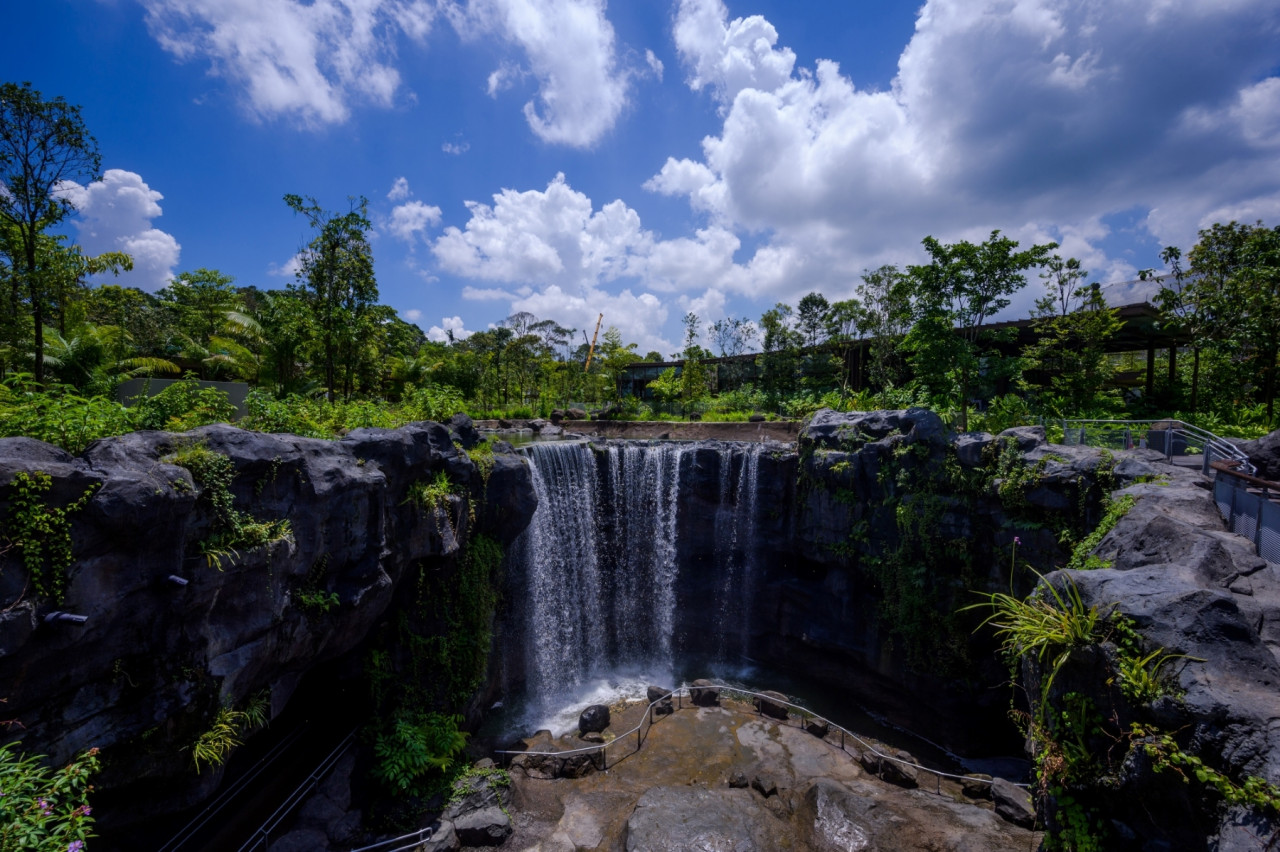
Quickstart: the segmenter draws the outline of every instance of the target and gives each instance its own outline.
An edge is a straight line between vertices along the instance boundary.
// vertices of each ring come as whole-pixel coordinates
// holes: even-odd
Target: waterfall
[[[692,477],[692,444],[623,442],[593,445],[573,442],[533,443],[526,450],[539,503],[529,527],[512,546],[512,566],[523,579],[519,636],[513,652],[523,654],[527,691],[534,713],[551,710],[600,678],[622,671],[672,677],[676,664],[677,604],[682,552],[706,552],[705,565],[714,549],[715,582],[705,595],[716,598],[689,602],[712,635],[706,637],[719,657],[737,659],[746,649],[753,580],[757,474],[761,445],[720,445],[720,484],[713,525],[696,523],[683,532],[690,540],[681,543],[682,481]]]
[[[763,444],[748,444],[731,454],[723,453],[720,462],[720,498],[715,527],[715,560],[719,573],[715,602],[716,624],[716,656],[720,662],[736,662],[747,654],[754,595],[755,541],[759,459]]]

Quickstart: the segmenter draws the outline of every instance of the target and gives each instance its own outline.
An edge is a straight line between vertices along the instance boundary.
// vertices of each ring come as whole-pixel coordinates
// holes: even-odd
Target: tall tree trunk
[[[1199,347],[1193,347],[1193,371],[1191,387],[1190,409],[1193,414],[1198,411],[1198,382],[1200,362],[1200,351]]]
[[[31,238],[24,247],[26,258],[26,272],[28,288],[30,295],[34,329],[34,380],[37,385],[43,385],[44,375],[44,359],[43,314],[36,270],[36,242],[33,234]]]

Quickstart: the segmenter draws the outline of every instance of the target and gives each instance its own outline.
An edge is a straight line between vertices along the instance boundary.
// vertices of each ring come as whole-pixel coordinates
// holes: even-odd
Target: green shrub
[[[128,433],[136,428],[130,411],[115,401],[102,397],[81,397],[69,386],[54,385],[43,391],[31,390],[14,390],[7,386],[0,386],[0,437],[24,436],[47,442],[73,453],[80,453],[91,441],[104,437]]]
[[[468,734],[458,729],[462,716],[403,710],[397,713],[388,729],[378,734],[375,741],[375,754],[378,759],[374,774],[378,779],[397,792],[426,791],[425,785],[442,779],[466,745]]]
[[[32,850],[36,852],[81,852],[93,834],[91,828],[93,821],[87,795],[91,790],[89,779],[100,768],[96,749],[90,749],[61,769],[51,770],[42,765],[39,756],[24,756],[17,752],[18,744],[10,743],[0,747],[0,851]]]
[[[194,377],[189,376],[170,385],[154,395],[136,397],[132,412],[133,417],[138,429],[165,430],[175,432],[182,432],[213,423],[229,422],[236,416],[236,409],[225,392],[211,387],[201,387]]]

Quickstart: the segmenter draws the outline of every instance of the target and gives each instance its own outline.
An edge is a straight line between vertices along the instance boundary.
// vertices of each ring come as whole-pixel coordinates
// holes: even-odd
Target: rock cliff
[[[76,457],[31,439],[0,439],[0,511],[7,546],[0,554],[0,681],[9,738],[60,763],[89,746],[104,750],[98,788],[145,791],[151,815],[198,801],[218,785],[219,766],[192,772],[192,747],[222,708],[243,709],[255,700],[268,719],[280,713],[304,676],[329,662],[351,656],[393,605],[406,578],[422,571],[449,572],[477,530],[508,544],[527,524],[536,505],[526,463],[516,455],[493,454],[478,467],[440,424],[420,423],[393,430],[361,429],[335,442],[209,426],[183,435],[145,431],[97,441]]]

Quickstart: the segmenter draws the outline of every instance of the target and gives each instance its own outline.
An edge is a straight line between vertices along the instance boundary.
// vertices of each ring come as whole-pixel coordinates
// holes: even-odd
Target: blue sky
[[[326,208],[345,211],[349,195],[369,198],[380,298],[434,336],[483,329],[520,309],[589,332],[599,312],[642,351],[675,351],[682,315],[749,317],[817,289],[833,301],[851,295],[862,269],[921,261],[921,238],[982,240],[996,227],[1026,243],[1056,240],[1102,283],[1122,282],[1157,264],[1161,245],[1191,246],[1200,227],[1233,219],[1280,224],[1280,6],[1272,0],[940,0],[925,3],[531,0],[42,0],[7,4],[0,75],[78,104],[103,153],[104,180],[73,192],[80,210],[71,229],[89,251],[127,250],[137,263],[127,282],[154,291],[180,271],[209,266],[263,288],[284,287],[307,228],[281,201],[285,192],[313,196]],[[1034,280],[1011,310],[1024,315],[1039,292]]]

